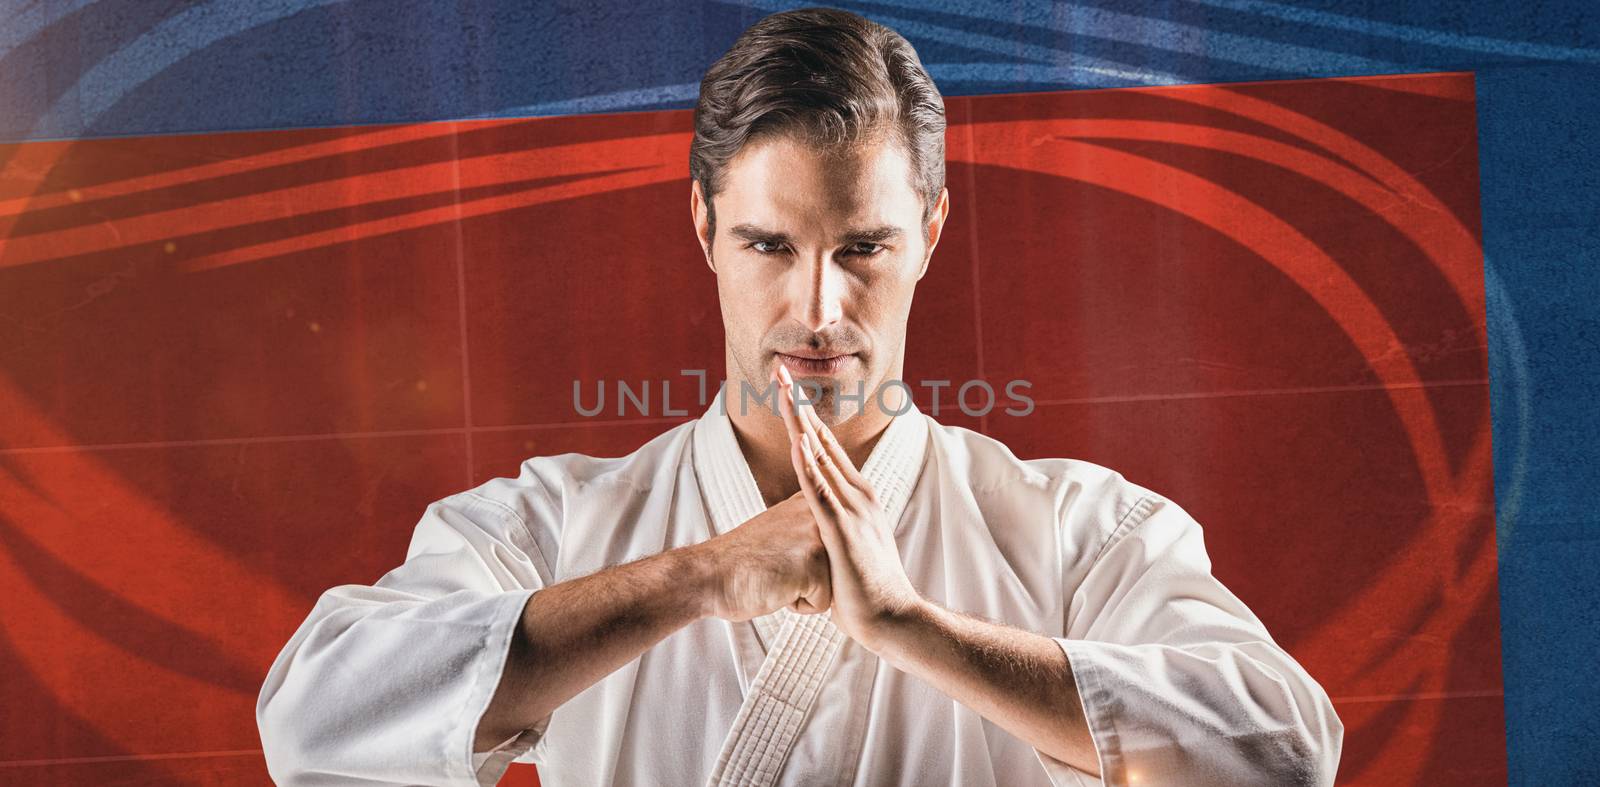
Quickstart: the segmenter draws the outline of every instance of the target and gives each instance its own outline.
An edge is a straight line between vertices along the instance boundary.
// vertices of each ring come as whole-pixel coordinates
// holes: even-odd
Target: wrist
[[[688,595],[687,605],[695,611],[696,619],[714,616],[721,596],[721,584],[720,553],[709,541],[679,548],[666,553],[674,558],[667,568],[672,576],[679,579],[682,587]]]
[[[925,646],[929,633],[936,630],[938,615],[941,611],[937,605],[919,595],[915,595],[879,614],[872,628],[872,632],[863,645],[890,665],[903,670],[908,655]]]

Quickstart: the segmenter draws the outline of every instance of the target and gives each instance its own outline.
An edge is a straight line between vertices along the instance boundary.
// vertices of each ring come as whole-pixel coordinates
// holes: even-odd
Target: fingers
[[[804,429],[798,416],[798,412],[792,399],[792,379],[780,363],[775,372],[775,376],[779,384],[783,389],[779,396],[779,410],[792,446],[800,444]],[[795,469],[798,474],[803,474],[804,468],[803,464],[796,462]]]
[[[795,611],[804,614],[819,614],[828,610],[831,606],[832,597],[831,588],[831,579],[826,556],[819,561],[820,563],[816,585],[795,602],[792,607]]]
[[[824,508],[813,513],[820,518],[824,512],[829,513],[836,508],[837,498],[829,487],[816,464],[814,456],[808,448],[808,437],[804,434],[791,432],[791,460],[801,487],[801,492],[813,507],[820,505]]]
[[[818,460],[825,470],[831,468],[836,471],[839,479],[837,488],[843,491],[845,483],[864,493],[870,501],[876,499],[874,490],[850,458],[842,445],[809,403],[802,404],[791,402],[796,412],[795,419],[800,430],[811,435],[825,455]],[[780,379],[793,390],[792,378],[785,367],[779,366]]]
[[[836,506],[850,501],[847,490],[852,490],[853,486],[830,455],[822,446],[814,433],[808,431],[802,434],[802,450],[809,469],[820,481],[820,485],[827,493]]]
[[[852,485],[864,491],[870,491],[870,486],[831,431],[815,412],[815,408],[808,404],[800,408],[801,415],[810,428],[810,432],[820,439],[822,447]]]
[[[833,516],[840,510],[840,501],[835,488],[818,465],[815,450],[808,434],[803,434],[791,446],[791,457],[797,468],[797,474],[802,490],[812,504],[821,506],[822,510],[815,512],[819,519],[825,517],[831,525]]]
[[[780,364],[778,373],[786,388],[780,404],[792,443],[799,442],[803,447],[807,462],[816,467],[822,486],[827,487],[834,501],[839,501],[844,490],[854,485],[831,452],[826,449],[823,442],[812,427],[811,422],[801,414],[801,409],[810,410],[809,405],[801,406],[794,401],[795,392],[792,378],[787,369]],[[802,467],[796,466],[797,474],[804,475]],[[848,457],[843,455],[843,462],[849,464]]]
[[[826,554],[831,561],[833,556],[847,554],[847,546],[838,519],[840,511],[839,501],[819,478],[820,472],[813,461],[806,460],[806,452],[802,445],[803,439],[791,445],[791,456],[794,462],[803,469],[798,472],[801,487]],[[822,584],[831,590],[831,579]]]
[[[779,396],[779,407],[791,444],[791,461],[801,486],[801,491],[812,505],[829,505],[826,486],[819,471],[814,466],[814,461],[806,447],[805,434],[794,406],[788,386],[786,370],[780,365],[776,373],[779,383],[786,388]],[[816,515],[821,516],[820,510]]]
[[[808,429],[804,436],[806,443],[807,452],[813,459],[814,464],[819,467],[823,476],[835,492],[842,498],[853,485],[843,469],[840,463],[826,447],[818,434]],[[843,460],[848,464],[848,459]]]
[[[792,379],[788,374],[786,368],[780,364],[775,371],[776,380],[783,389],[779,396],[779,410],[792,444],[799,443],[800,437],[804,430],[798,418],[796,409],[792,400]],[[798,473],[801,469],[798,465],[796,469]]]
[[[799,598],[789,606],[795,613],[808,615],[819,614],[826,611],[828,607],[826,605],[819,607],[815,605],[805,598]]]

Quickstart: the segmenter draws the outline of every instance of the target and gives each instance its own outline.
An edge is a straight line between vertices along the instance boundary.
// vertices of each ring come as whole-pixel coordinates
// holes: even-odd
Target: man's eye
[[[755,241],[749,247],[762,254],[773,254],[782,250],[782,244],[777,242],[769,241]]]
[[[856,243],[846,249],[847,253],[860,256],[873,256],[880,252],[883,248],[880,244],[870,243]]]

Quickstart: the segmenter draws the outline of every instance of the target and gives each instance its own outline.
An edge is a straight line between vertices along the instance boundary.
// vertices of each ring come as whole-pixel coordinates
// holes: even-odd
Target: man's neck
[[[789,436],[782,418],[773,414],[766,406],[753,405],[744,413],[735,401],[728,404],[727,410],[737,441],[755,480],[765,505],[769,507],[800,491],[800,485],[791,460]],[[858,413],[841,423],[829,427],[857,468],[861,468],[893,417],[870,400]]]

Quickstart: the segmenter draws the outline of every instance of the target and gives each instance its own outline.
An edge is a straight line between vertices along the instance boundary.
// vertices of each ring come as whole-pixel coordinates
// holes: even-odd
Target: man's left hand
[[[893,627],[924,602],[907,577],[894,537],[894,530],[874,491],[808,401],[796,401],[796,387],[789,371],[780,364],[776,374],[787,392],[778,399],[791,442],[791,458],[805,496],[812,510],[828,555],[832,589],[832,621],[851,638],[875,653]]]

